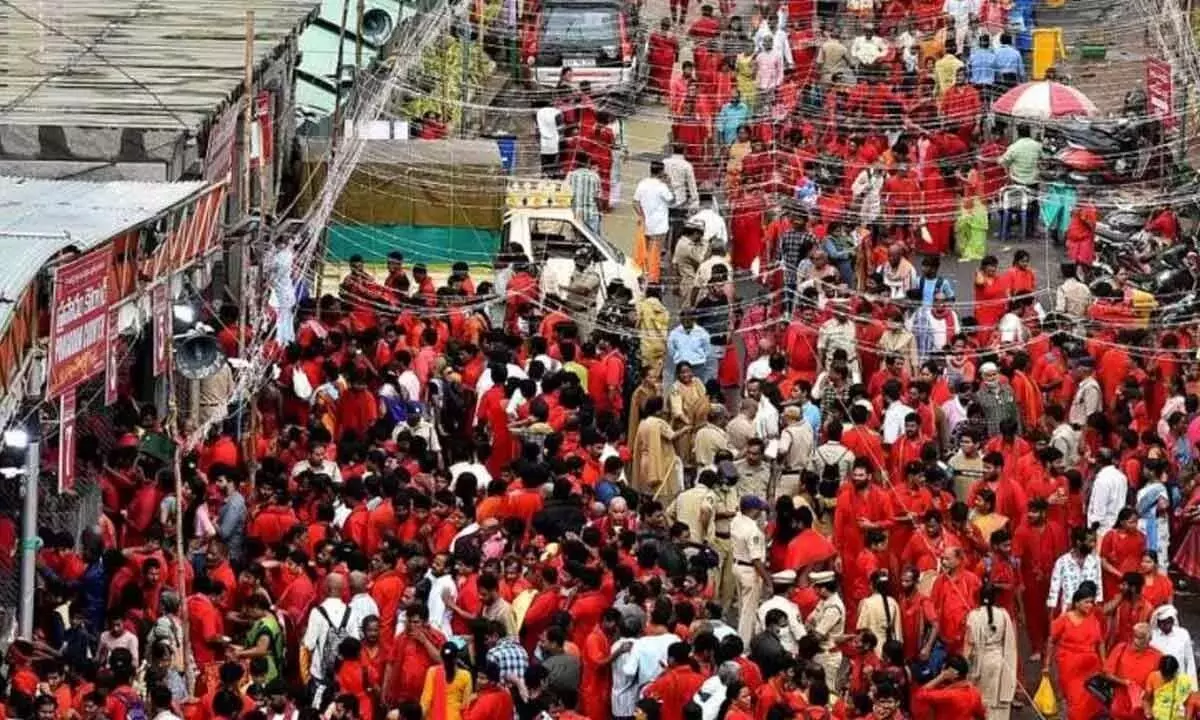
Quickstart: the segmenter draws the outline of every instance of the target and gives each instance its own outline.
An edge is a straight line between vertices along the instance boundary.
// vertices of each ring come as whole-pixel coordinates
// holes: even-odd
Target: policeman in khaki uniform
[[[811,572],[808,579],[821,599],[805,622],[810,633],[819,641],[821,650],[813,659],[824,669],[827,686],[836,694],[843,657],[836,643],[845,632],[846,610],[843,602],[837,591],[837,577],[834,571]]]
[[[772,580],[766,566],[766,538],[757,521],[768,505],[760,496],[746,495],[741,498],[739,505],[740,511],[730,522],[731,547],[733,562],[733,573],[738,593],[738,633],[748,646],[754,633],[760,599],[764,593],[771,594]]]
[[[736,516],[738,508],[738,497],[734,488],[738,477],[730,451],[718,451],[714,456],[718,478],[712,488],[713,496],[713,513],[711,545],[720,558],[720,565],[715,569],[714,596],[722,607],[731,607],[736,589],[734,581],[730,530],[732,519]]]

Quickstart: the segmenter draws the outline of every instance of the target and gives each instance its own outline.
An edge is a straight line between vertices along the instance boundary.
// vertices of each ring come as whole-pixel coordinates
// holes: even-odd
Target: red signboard
[[[203,174],[204,179],[210,182],[220,182],[229,180],[232,176],[238,119],[241,113],[242,101],[239,100],[224,111],[216,122],[209,130],[207,138]]]
[[[151,298],[153,325],[153,374],[157,377],[167,370],[171,339],[172,320],[168,289],[164,281],[153,288]]]
[[[58,489],[60,493],[67,492],[73,492],[75,485],[76,436],[75,431],[76,407],[76,392],[74,388],[64,393],[61,398],[58,446],[59,451],[58,464]]]
[[[83,256],[58,267],[54,278],[50,347],[49,378],[47,382],[46,399],[52,399],[105,370],[105,347],[108,312],[107,283],[112,256],[107,247]]]
[[[1150,58],[1146,60],[1146,81],[1148,114],[1160,119],[1164,129],[1173,129],[1176,125],[1176,116],[1174,110],[1174,86],[1172,69],[1170,63],[1162,60]]]
[[[119,313],[115,309],[109,313],[106,346],[107,350],[106,355],[105,406],[113,405],[118,399],[120,357],[119,356],[120,345],[119,336]]]

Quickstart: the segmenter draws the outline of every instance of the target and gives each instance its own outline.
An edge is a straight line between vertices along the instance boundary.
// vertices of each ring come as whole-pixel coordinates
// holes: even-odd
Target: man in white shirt
[[[884,383],[883,392],[884,398],[888,405],[884,415],[882,431],[882,441],[884,445],[890,445],[896,442],[904,432],[904,425],[906,417],[916,411],[901,401],[901,387],[899,381],[892,379]]]
[[[314,706],[320,707],[321,696],[333,679],[324,677],[323,656],[325,652],[325,645],[329,640],[329,636],[334,628],[342,627],[344,622],[347,629],[349,628],[348,607],[341,599],[345,588],[342,576],[330,573],[325,580],[325,599],[316,607],[311,610],[303,640],[303,647],[308,651],[310,659],[310,677],[319,686],[314,701]]]
[[[1101,574],[1101,562],[1095,551],[1097,541],[1095,536],[1089,529],[1079,527],[1071,531],[1072,548],[1059,557],[1054,564],[1050,580],[1050,587],[1046,603],[1052,611],[1065,612],[1071,605],[1075,592],[1084,581],[1091,581],[1096,587],[1096,601],[1099,605],[1103,599],[1103,584]]]
[[[756,618],[755,635],[767,628],[766,617],[770,610],[777,609],[783,612],[787,618],[787,627],[779,637],[780,643],[789,654],[797,653],[797,641],[806,634],[806,629],[798,607],[788,596],[791,587],[795,582],[797,576],[795,570],[785,570],[772,574],[774,594],[759,605]]]
[[[1077,428],[1085,427],[1089,416],[1103,409],[1103,394],[1099,383],[1094,376],[1094,361],[1088,356],[1077,361],[1076,372],[1077,388],[1069,412],[1068,421]]]
[[[779,55],[783,62],[785,68],[791,68],[794,64],[789,38],[777,15],[769,17],[767,23],[759,25],[754,37],[755,51],[759,53],[769,52]],[[769,39],[770,43],[764,42]]]
[[[319,475],[323,474],[329,476],[334,484],[342,484],[342,479],[338,465],[333,461],[326,459],[326,444],[321,442],[315,442],[310,446],[309,457],[296,463],[292,468],[291,476],[296,477],[310,471],[314,474]]]
[[[402,393],[404,401],[418,402],[422,399],[421,384],[419,378],[411,368],[412,356],[410,352],[406,350],[397,351],[392,359],[403,368],[397,379],[397,387]]]
[[[548,99],[541,99],[535,115],[539,146],[542,173],[545,178],[558,178],[560,174],[559,157],[563,119],[561,111],[552,105]]]
[[[635,683],[638,691],[658,677],[666,667],[668,650],[671,645],[680,642],[680,638],[674,633],[667,632],[663,634],[639,637],[634,641],[628,652],[613,666],[623,675],[635,678]],[[667,626],[670,622],[670,610],[666,607],[656,606],[651,614],[650,622],[656,625]]]
[[[1098,533],[1100,539],[1115,526],[1118,514],[1125,505],[1129,485],[1127,477],[1116,465],[1113,453],[1110,448],[1100,448],[1098,455],[1101,468],[1095,476],[1087,509],[1087,527],[1099,524]]]
[[[633,200],[634,209],[643,226],[646,238],[648,256],[652,267],[658,267],[658,261],[670,228],[670,210],[675,197],[665,180],[665,167],[663,162],[658,160],[650,162],[650,176],[640,181],[634,191]]]
[[[688,218],[687,225],[696,224],[703,227],[702,242],[724,245],[728,244],[728,231],[725,221],[714,206],[711,193],[701,191],[699,195],[700,201],[700,210]]]
[[[447,638],[454,637],[451,621],[453,613],[451,606],[456,603],[458,594],[457,583],[449,567],[450,559],[448,555],[440,553],[433,557],[427,576],[432,582],[427,603],[429,614],[429,625],[440,632]]]
[[[361,629],[362,621],[368,617],[380,617],[380,612],[377,604],[368,592],[369,580],[366,573],[359,571],[355,571],[350,574],[350,584],[351,597],[349,608],[351,614],[348,627],[349,634],[360,640],[362,636]]]

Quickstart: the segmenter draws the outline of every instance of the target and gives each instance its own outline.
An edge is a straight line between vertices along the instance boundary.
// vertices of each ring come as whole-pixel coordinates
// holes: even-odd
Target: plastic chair
[[[1030,188],[1020,185],[1008,185],[1000,191],[1000,231],[999,238],[1002,242],[1008,240],[1012,211],[1018,208],[1020,213],[1021,239],[1028,238],[1029,212],[1033,199]]]

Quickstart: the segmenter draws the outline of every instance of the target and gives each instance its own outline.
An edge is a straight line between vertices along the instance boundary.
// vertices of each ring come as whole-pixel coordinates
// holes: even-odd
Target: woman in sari
[[[631,395],[629,406],[629,417],[627,429],[626,442],[631,443],[636,435],[641,420],[643,407],[650,398],[661,396],[661,367],[643,367],[642,379]],[[661,358],[657,362],[661,366]]]
[[[462,720],[462,711],[471,693],[471,675],[467,670],[458,665],[459,652],[455,645],[448,643],[441,650],[441,664],[428,668],[420,701],[424,719],[429,720]]]
[[[1018,663],[1017,632],[1012,619],[1007,610],[995,606],[996,588],[988,583],[980,589],[980,607],[973,609],[967,616],[967,630],[964,643],[964,656],[968,658],[971,670],[968,679],[978,687],[983,697],[984,704],[988,711],[988,720],[1008,720],[1018,683],[1017,667]]]
[[[1043,656],[1042,675],[1048,675],[1051,659],[1056,663],[1059,692],[1065,700],[1067,708],[1066,720],[1091,720],[1104,710],[1102,706],[1086,687],[1087,680],[1101,671],[1104,661],[1103,632],[1098,618],[1094,611],[1098,588],[1092,581],[1083,581],[1073,595],[1069,609],[1052,622],[1046,651]]]
[[[1179,526],[1185,534],[1177,550],[1173,559],[1177,567],[1194,581],[1200,581],[1200,483],[1196,483],[1193,487],[1188,498],[1181,508],[1176,511]]]
[[[674,498],[679,490],[678,478],[681,474],[681,466],[673,443],[676,435],[663,415],[665,404],[661,397],[655,396],[647,400],[642,409],[642,417],[632,441],[631,486],[641,493],[653,495],[665,503]]]
[[[977,195],[969,195],[964,199],[955,228],[960,257],[962,261],[981,261],[986,253],[986,245],[988,230],[988,213],[986,204],[982,198]]]
[[[1159,566],[1156,552],[1148,551],[1142,554],[1139,570],[1144,579],[1142,597],[1155,607],[1172,603],[1174,598],[1174,587],[1170,578]]]
[[[711,403],[708,398],[704,383],[695,377],[693,369],[687,362],[681,362],[676,365],[675,373],[676,381],[671,389],[669,397],[671,423],[674,430],[674,439],[676,451],[684,466],[693,466],[693,439],[695,432],[706,424]]]
[[[1138,572],[1141,557],[1147,547],[1145,535],[1138,529],[1138,514],[1133,508],[1125,507],[1120,510],[1113,530],[1105,534],[1100,544],[1099,555],[1102,564],[1104,597],[1109,598],[1118,596],[1122,576],[1128,572]]]

